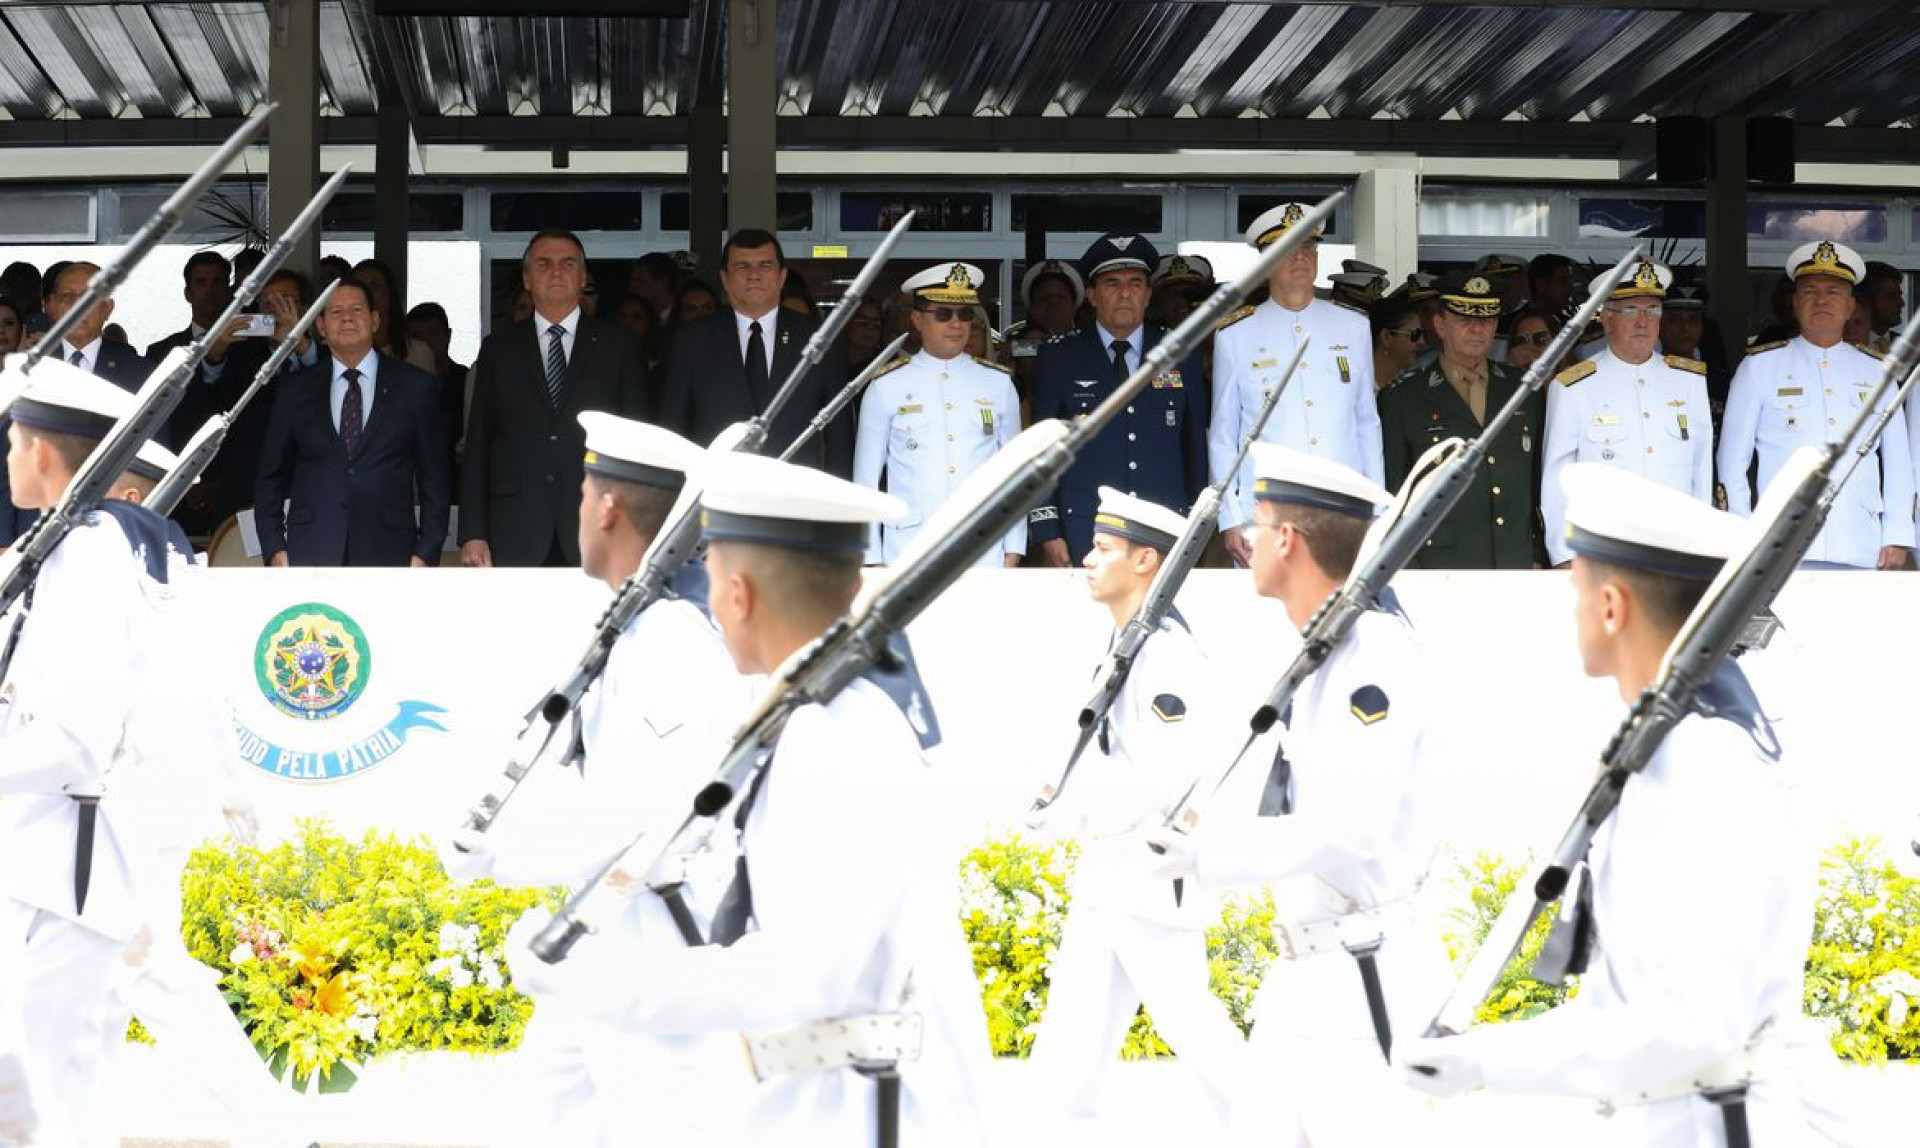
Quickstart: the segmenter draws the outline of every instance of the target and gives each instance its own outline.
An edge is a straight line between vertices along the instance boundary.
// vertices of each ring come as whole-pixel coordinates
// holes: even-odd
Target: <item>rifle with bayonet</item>
[[[1140,605],[1116,638],[1096,676],[1099,686],[1077,717],[1079,733],[1058,781],[1044,788],[1029,809],[1030,823],[1061,797],[1077,766],[1118,697],[1146,641],[1160,629],[1189,573],[1193,570],[1216,529],[1218,513],[1227,487],[1235,480],[1251,448],[1259,437],[1307,351],[1311,339],[1303,339],[1276,385],[1270,389],[1230,465],[1219,480],[1206,488],[1194,503],[1183,534],[1165,556]]]
[[[192,344],[170,351],[140,389],[134,410],[114,426],[77,469],[58,503],[40,517],[9,550],[0,569],[0,612],[7,610],[32,585],[44,563],[61,541],[98,505],[133,460],[140,446],[160,431],[222,326],[213,326]],[[172,232],[187,211],[264,126],[272,105],[257,110],[166,202],[123,252],[94,276],[83,294],[29,353],[10,357],[5,371],[22,384],[40,362],[56,348],[82,316],[112,291],[159,241]],[[219,322],[229,323],[242,301],[237,300]]]
[[[691,476],[646,552],[639,568],[621,587],[597,623],[589,647],[569,673],[527,712],[517,749],[504,770],[504,788],[497,783],[470,810],[462,830],[487,833],[535,763],[542,759],[592,683],[599,678],[621,633],[648,607],[668,594],[673,581],[694,555],[699,535],[699,489],[697,476]],[[750,422],[729,427],[716,438],[710,450],[760,452],[776,417],[797,389],[806,374],[849,321],[891,253],[912,223],[911,211],[897,223],[850,286],[841,303],[816,332],[766,408]],[[667,899],[682,933],[695,929],[691,916],[676,898]],[[577,761],[582,749],[576,737],[563,749],[562,766]],[[545,726],[536,739],[533,732],[539,722]]]
[[[157,484],[143,504],[156,513],[167,517],[214,460],[244,409],[271,380],[294,351],[297,344],[321,314],[339,283],[335,281],[323,289],[280,344],[275,348],[230,410],[209,417],[180,451],[178,463]],[[264,286],[286,254],[271,250],[235,295],[236,304],[254,298]],[[325,204],[352,168],[346,164],[322,190],[308,210]],[[297,230],[291,229],[275,247],[291,243],[305,228],[296,220]],[[220,319],[229,320],[236,308],[232,304]]]
[[[860,392],[901,350],[909,336],[905,332],[897,337],[867,364],[865,368],[844,386],[838,394],[810,420],[807,426],[779,456],[780,461],[787,461],[844,410]]]
[[[1764,614],[1826,523],[1832,504],[1860,465],[1875,450],[1887,426],[1920,379],[1920,323],[1904,332],[1888,355],[1880,381],[1841,437],[1822,448],[1804,447],[1789,457],[1754,510],[1748,544],[1725,564],[1671,642],[1653,684],[1643,691],[1601,754],[1597,776],[1568,830],[1528,885],[1533,898],[1512,897],[1425,1032],[1430,1038],[1465,1033],[1478,1007],[1518,952],[1528,933],[1566,892],[1574,869],[1587,854],[1593,837],[1618,806],[1627,783],[1650,762],[1666,735],[1692,711],[1696,696],[1740,642],[1752,620]]]
[[[1270,730],[1301,687],[1343,641],[1361,616],[1373,608],[1395,574],[1417,555],[1429,537],[1460,501],[1501,431],[1545,383],[1608,296],[1642,255],[1638,246],[1597,280],[1587,302],[1530,368],[1507,402],[1486,422],[1481,434],[1469,444],[1452,438],[1429,449],[1415,465],[1389,511],[1371,526],[1348,579],[1318,609],[1302,630],[1300,647],[1288,667],[1249,721],[1250,731],[1239,751],[1222,771],[1196,779],[1165,817],[1166,829],[1187,834],[1198,824],[1201,804],[1216,795],[1262,735]]]
[[[777,741],[789,717],[801,706],[826,703],[888,654],[889,642],[1032,509],[1050,495],[1079,452],[1158,375],[1180,361],[1211,332],[1215,323],[1267,277],[1272,268],[1316,231],[1342,196],[1326,199],[1262,254],[1238,281],[1224,285],[1145,355],[1137,368],[1095,409],[1076,421],[1044,420],[1027,429],[969,477],[930,521],[893,567],[869,580],[846,615],[774,672],[768,692],[738,730],[716,774],[693,798],[692,809],[676,831],[632,868],[625,863],[649,843],[643,835],[576,892],[532,942],[532,951],[547,963],[559,963],[591,926],[597,895],[606,878],[617,870],[640,874],[656,894],[676,888],[678,877],[661,878],[676,859],[699,852],[717,819]]]

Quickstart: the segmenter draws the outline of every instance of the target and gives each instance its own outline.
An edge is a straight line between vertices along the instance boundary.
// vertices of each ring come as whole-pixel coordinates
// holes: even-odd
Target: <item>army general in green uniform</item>
[[[1404,371],[1378,396],[1387,487],[1398,489],[1424,451],[1450,437],[1479,438],[1485,421],[1499,411],[1521,385],[1523,372],[1487,358],[1501,312],[1500,298],[1487,276],[1472,272],[1451,277],[1441,286],[1441,311],[1435,323],[1442,350],[1435,362]],[[1425,568],[1532,568],[1542,564],[1544,554],[1537,510],[1538,451],[1543,418],[1537,396],[1525,404],[1495,440],[1467,492],[1410,565]]]

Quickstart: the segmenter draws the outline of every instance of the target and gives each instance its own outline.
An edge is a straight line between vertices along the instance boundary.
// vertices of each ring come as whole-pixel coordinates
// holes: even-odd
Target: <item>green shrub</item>
[[[354,1083],[357,1065],[379,1053],[434,1050],[490,1051],[515,1047],[532,1006],[511,988],[500,952],[507,931],[525,910],[548,896],[540,891],[500,889],[488,881],[459,886],[448,879],[431,848],[371,832],[355,844],[321,823],[308,821],[296,837],[271,848],[204,846],[193,853],[183,879],[183,937],[192,956],[223,974],[222,991],[273,1072],[302,1090],[340,1091]]]
[[[1456,890],[1466,892],[1466,901],[1449,912],[1454,927],[1443,936],[1448,955],[1457,967],[1463,967],[1483,943],[1519,882],[1526,874],[1526,866],[1510,864],[1496,855],[1480,852],[1467,862],[1457,863],[1453,879]],[[1558,1005],[1571,996],[1572,988],[1544,983],[1532,977],[1531,970],[1550,931],[1553,917],[1549,913],[1533,924],[1515,957],[1508,963],[1495,987],[1475,1012],[1476,1022],[1487,1023],[1529,1018]]]
[[[1852,841],[1830,851],[1824,858],[1806,978],[1806,1012],[1831,1023],[1833,1049],[1843,1058],[1865,1064],[1920,1057],[1920,880],[1903,872],[1882,856],[1878,840]]]

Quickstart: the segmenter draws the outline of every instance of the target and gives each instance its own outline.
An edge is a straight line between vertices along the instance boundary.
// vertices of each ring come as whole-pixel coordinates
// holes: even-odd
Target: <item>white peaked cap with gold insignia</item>
[[[1746,521],[1669,487],[1623,469],[1599,463],[1573,463],[1560,474],[1567,503],[1567,544],[1574,554],[1609,564],[1704,581],[1714,577],[1728,558],[1740,548],[1747,531]]]
[[[1666,266],[1650,260],[1642,259],[1618,282],[1608,294],[1608,299],[1624,299],[1641,298],[1664,299],[1673,282],[1673,272]],[[1589,297],[1597,295],[1604,282],[1597,277],[1589,287]]]
[[[1259,215],[1246,229],[1245,238],[1248,243],[1259,249],[1264,249],[1287,233],[1293,225],[1301,221],[1310,208],[1305,204],[1292,202],[1279,205]],[[1314,238],[1319,238],[1323,231],[1315,231]]]
[[[1161,258],[1151,277],[1151,283],[1156,287],[1169,284],[1210,283],[1214,282],[1214,270],[1209,260],[1202,256],[1175,253]]]
[[[914,295],[916,299],[936,304],[953,305],[977,305],[979,301],[978,289],[985,279],[983,273],[978,266],[960,262],[938,264],[914,275],[902,283],[902,289]]]
[[[120,420],[131,414],[138,405],[138,396],[90,372],[54,358],[44,359],[24,376],[10,364],[6,373],[9,384],[19,386],[6,412],[14,421],[49,431],[103,440]]]
[[[801,549],[861,552],[867,549],[872,525],[894,522],[909,512],[900,498],[805,467],[739,451],[710,454],[702,467],[702,534],[707,540],[753,542]]]
[[[1261,501],[1288,502],[1314,506],[1363,519],[1370,519],[1393,498],[1388,491],[1352,468],[1340,463],[1274,444],[1255,442],[1251,449],[1255,477],[1254,498]]]
[[[1093,528],[1095,533],[1107,533],[1166,553],[1187,530],[1188,518],[1166,507],[1106,486],[1099,486],[1098,491],[1099,500]]]
[[[599,411],[581,411],[576,417],[585,432],[584,471],[614,480],[631,482],[676,492],[684,487],[687,473],[702,464],[707,454],[698,445],[664,428]]]
[[[178,465],[179,459],[173,452],[156,442],[149,440],[141,444],[128,470],[136,476],[157,482],[162,479]]]
[[[1041,276],[1050,275],[1061,277],[1070,287],[1077,307],[1084,297],[1084,283],[1078,269],[1070,262],[1054,259],[1049,259],[1030,266],[1022,276],[1021,285],[1021,298],[1030,305],[1034,285]]]
[[[1785,269],[1788,277],[1795,281],[1806,275],[1826,275],[1857,285],[1865,276],[1865,263],[1857,252],[1845,245],[1827,241],[1806,244],[1794,250],[1786,260]]]

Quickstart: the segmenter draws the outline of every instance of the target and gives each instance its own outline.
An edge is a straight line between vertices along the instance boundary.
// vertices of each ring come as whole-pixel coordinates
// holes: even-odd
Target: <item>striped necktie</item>
[[[550,405],[556,409],[560,406],[566,371],[566,358],[563,345],[564,327],[554,323],[547,331],[549,342],[546,355],[546,385]]]

